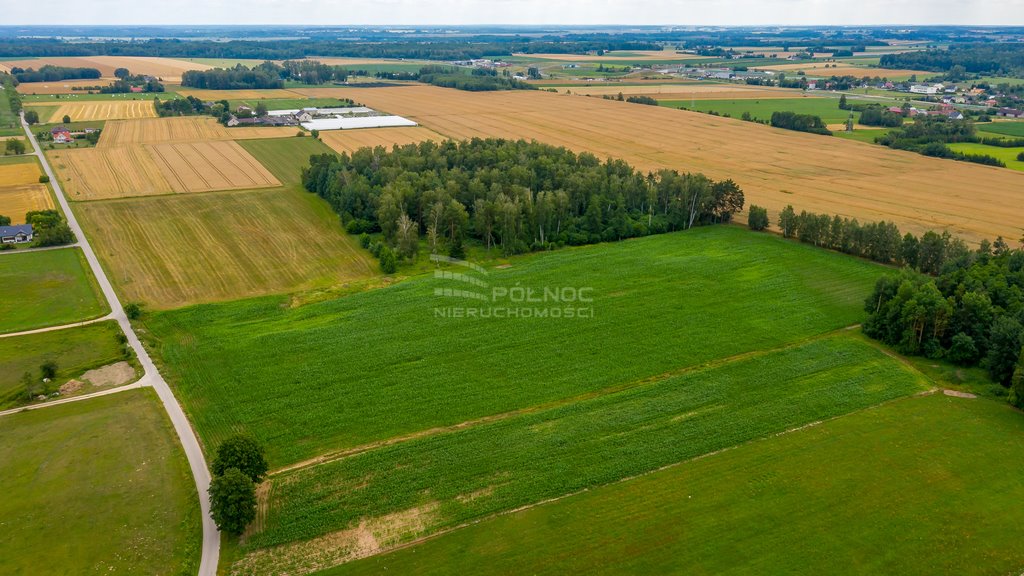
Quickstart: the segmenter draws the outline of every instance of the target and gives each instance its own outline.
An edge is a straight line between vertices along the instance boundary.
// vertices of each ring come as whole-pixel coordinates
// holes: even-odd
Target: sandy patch
[[[438,520],[438,503],[430,503],[423,506],[378,517],[363,520],[355,527],[325,535],[308,541],[259,550],[247,555],[231,567],[231,575],[253,576],[287,574],[293,576],[307,574],[361,558],[373,555],[420,536]]]
[[[131,381],[135,376],[135,370],[128,362],[123,361],[88,371],[81,376],[81,379],[88,382],[94,386],[100,387],[105,386],[117,386],[125,384]]]
[[[944,389],[943,394],[953,397],[972,399],[977,398],[975,394],[957,391],[956,390]]]
[[[72,394],[81,390],[84,385],[82,381],[75,379],[71,379],[60,387],[59,391],[61,395],[65,395]]]

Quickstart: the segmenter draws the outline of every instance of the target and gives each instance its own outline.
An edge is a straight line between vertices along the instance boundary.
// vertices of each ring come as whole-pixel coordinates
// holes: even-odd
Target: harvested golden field
[[[338,224],[337,217],[322,200],[297,188],[228,192],[82,203],[75,207],[98,253],[123,298],[163,309],[198,303],[331,286],[372,276],[376,267]]]
[[[37,69],[44,65],[50,65],[70,67],[84,67],[98,69],[104,78],[113,78],[115,69],[123,67],[128,69],[134,74],[145,74],[155,76],[171,82],[179,82],[182,72],[189,70],[204,70],[212,68],[207,65],[169,58],[149,57],[101,56],[90,56],[88,57],[44,57],[32,59],[6,61],[0,62],[0,69],[8,71],[13,67],[30,68]],[[92,80],[93,85],[100,81]],[[64,81],[57,84],[62,84],[70,81]]]
[[[97,86],[105,86],[111,83],[112,79],[91,79],[87,80],[65,80],[53,82],[43,82],[23,83],[18,85],[16,89],[21,94],[27,95],[36,94],[81,94],[86,93],[82,88],[91,88]]]
[[[251,89],[229,90],[211,90],[182,87],[177,92],[183,97],[191,96],[206,101],[233,100],[283,99],[289,99],[299,98],[303,97],[293,90],[283,89]]]
[[[171,193],[171,186],[154,161],[148,149],[142,146],[126,146],[113,148],[58,149],[46,153],[62,188],[71,200],[90,200]]]
[[[186,116],[182,117],[152,118],[112,121],[106,124],[97,147],[102,148],[131,144],[181,142],[219,140],[231,140],[228,130],[211,117]]]
[[[280,185],[279,181],[248,153],[233,141],[201,141],[97,148],[55,150],[47,152],[62,186],[72,200],[92,200],[177,193],[189,193],[222,190],[261,188]]]
[[[0,186],[9,186],[39,183],[39,177],[42,173],[37,162],[35,160],[28,162],[6,163],[0,164]]]
[[[227,129],[227,133],[232,140],[243,140],[273,138],[295,137],[300,128],[297,127],[288,127],[258,126],[249,126],[245,127],[235,127]]]
[[[724,83],[716,84],[694,84],[653,84],[637,86],[617,86],[613,84],[598,84],[587,86],[577,86],[556,88],[559,92],[585,95],[600,96],[605,95],[614,96],[620,93],[624,95],[645,95],[660,99],[676,100],[693,99],[735,99],[748,98],[755,99],[800,97],[804,92],[798,90]]]
[[[48,120],[41,118],[42,123],[53,122],[59,122],[66,114],[73,122],[124,119],[153,118],[157,116],[153,102],[149,100],[129,100],[107,101],[81,101],[72,103],[62,104],[51,112]],[[53,107],[53,103],[45,102],[38,105]],[[37,105],[35,103],[27,103],[29,107]]]
[[[25,214],[30,211],[50,209],[54,208],[53,199],[46,184],[36,183],[34,184],[6,185],[0,186],[0,214],[11,218],[13,224],[25,224]]]
[[[445,140],[445,137],[427,128],[419,126],[416,127],[400,127],[326,131],[320,133],[320,139],[331,148],[338,152],[352,152],[360,148],[382,146],[389,148],[394,145],[403,145],[432,139],[438,141]]]
[[[280,182],[254,158],[234,141],[217,141],[213,142],[181,142],[146,146],[173,192],[182,193],[222,190],[245,189],[279,186]]]
[[[1017,240],[1024,217],[1024,204],[1019,197],[1024,186],[1024,173],[1004,169],[933,158],[839,138],[788,131],[748,122],[693,112],[538,91],[476,93],[426,86],[396,88],[335,88],[332,96],[349,97],[377,109],[403,115],[443,135],[455,138],[494,137],[533,139],[607,157],[622,158],[645,170],[663,168],[703,172],[715,179],[733,178],[744,188],[749,203],[768,207],[773,222],[784,205],[791,204],[797,209],[856,217],[863,221],[890,220],[903,229],[920,233],[928,229],[947,229],[974,241],[999,235]]]
[[[598,56],[594,54],[516,54],[519,56],[569,62],[587,62],[620,61],[624,60],[635,61],[653,60],[654,61],[699,59],[704,57],[695,54],[683,53],[678,53],[674,50],[655,50],[653,51],[633,51],[609,52],[602,56]]]
[[[858,78],[866,76],[875,77],[875,76],[891,78],[908,78],[912,75],[917,75],[923,78],[934,74],[933,72],[909,70],[860,67],[842,64],[819,62],[806,62],[802,63],[762,66],[755,67],[759,70],[790,71],[805,71],[808,75],[829,76],[839,76],[850,75]]]

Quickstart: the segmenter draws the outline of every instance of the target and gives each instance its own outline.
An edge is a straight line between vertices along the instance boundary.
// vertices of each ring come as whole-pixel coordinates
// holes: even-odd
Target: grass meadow
[[[991,156],[1003,161],[1007,168],[1020,171],[1024,171],[1024,162],[1017,159],[1018,155],[1024,152],[1024,147],[1008,148],[993,146],[977,143],[954,143],[948,145],[951,150],[968,154],[978,154]]]
[[[195,574],[198,567],[201,537],[200,510],[188,464],[155,393],[147,389],[129,391],[85,401],[0,417],[0,494],[0,519],[0,565],[4,574]]]
[[[247,545],[258,547],[318,536],[368,519],[415,509],[428,509],[414,535],[421,535],[493,514],[616,481],[925,389],[925,379],[855,335],[841,334],[658,379],[619,391],[466,429],[400,443],[272,477],[269,512],[264,531],[253,536]],[[394,542],[411,535],[395,530]]]
[[[688,109],[703,112],[716,112],[736,118],[740,118],[744,112],[749,112],[754,119],[766,121],[770,120],[772,113],[779,111],[787,111],[818,116],[827,124],[845,123],[851,111],[838,109],[838,100],[834,98],[825,98],[805,97],[801,98],[714,100],[660,100],[659,105],[676,108],[682,106]],[[854,119],[859,118],[859,113],[854,112]]]
[[[101,297],[98,285],[89,271],[83,254],[79,248],[64,248],[52,250],[33,252],[0,254],[0,275],[11,288],[0,300],[0,333],[20,331],[75,322],[98,317],[110,312],[106,303]]]
[[[323,576],[370,574],[569,574],[766,574],[770,573],[855,574],[1018,574],[1024,566],[1019,553],[1019,503],[1024,496],[1024,418],[1003,403],[933,395],[902,399],[781,436],[751,443],[626,482],[606,486],[512,514],[500,516],[391,553],[350,563],[319,573]]]
[[[0,410],[21,404],[24,399],[23,374],[29,372],[35,380],[41,378],[40,367],[45,361],[54,360],[58,366],[57,376],[48,384],[47,393],[55,390],[70,379],[78,377],[86,371],[126,359],[118,335],[124,335],[114,320],[61,330],[0,339]]]
[[[309,137],[292,137],[290,138],[280,138],[245,140],[239,141],[240,145],[261,163],[265,167],[285,186],[299,187],[301,183],[301,168],[309,165],[309,156],[314,155],[334,152],[320,140]]]
[[[434,295],[435,288],[465,288],[469,286],[426,276],[332,300],[295,307],[291,298],[278,296],[153,313],[145,321],[148,334],[195,428],[209,448],[236,431],[246,431],[266,443],[272,467],[281,466],[332,451],[619,386],[723,357],[772,348],[861,321],[863,299],[884,267],[735,227],[721,226],[519,258],[509,268],[491,271],[485,279],[493,286],[593,288],[593,318],[442,318],[434,310],[467,305],[467,301]]]
[[[978,131],[1017,138],[1024,138],[1024,121],[1003,121],[999,122],[992,122],[980,123],[974,124]]]

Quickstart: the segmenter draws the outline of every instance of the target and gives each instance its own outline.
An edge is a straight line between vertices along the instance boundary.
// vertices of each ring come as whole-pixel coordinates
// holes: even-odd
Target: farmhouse
[[[911,93],[922,94],[927,94],[932,95],[937,94],[945,90],[944,84],[935,84],[933,85],[912,85],[909,90]]]
[[[63,126],[56,126],[51,131],[52,138],[54,143],[71,143],[74,139],[69,130]]]
[[[33,239],[33,227],[28,223],[23,225],[5,226],[0,226],[0,243],[5,244],[15,244],[31,242]]]
[[[1001,117],[1018,118],[1024,118],[1024,110],[1020,110],[1009,108],[1000,108],[996,113],[996,115]]]

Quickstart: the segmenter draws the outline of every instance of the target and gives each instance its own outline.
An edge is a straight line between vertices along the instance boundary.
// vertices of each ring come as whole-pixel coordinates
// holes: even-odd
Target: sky
[[[83,25],[108,24],[291,24],[351,25],[524,24],[785,25],[858,25],[887,24],[1024,25],[1024,0],[586,0],[325,0],[172,0],[163,4],[136,0],[43,0],[40,4],[18,0],[0,0],[0,10],[7,25],[56,24]]]

